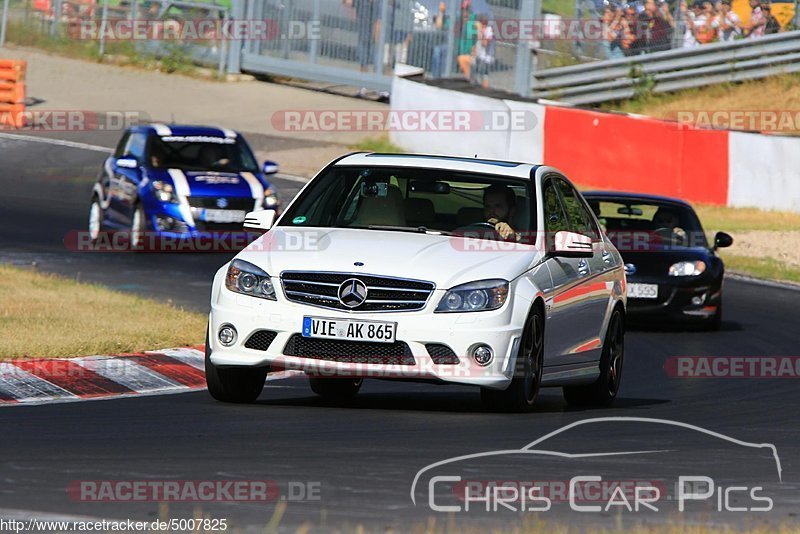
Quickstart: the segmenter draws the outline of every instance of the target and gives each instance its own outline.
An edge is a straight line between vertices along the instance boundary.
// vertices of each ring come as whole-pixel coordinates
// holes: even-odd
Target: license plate
[[[243,222],[245,218],[246,212],[241,210],[206,209],[204,212],[204,218],[207,222],[230,223],[234,223]]]
[[[396,323],[322,318],[305,316],[303,320],[302,329],[302,336],[305,337],[346,340],[371,342],[390,343],[395,342]]]
[[[627,286],[627,296],[630,298],[655,299],[658,297],[658,284],[629,283]]]

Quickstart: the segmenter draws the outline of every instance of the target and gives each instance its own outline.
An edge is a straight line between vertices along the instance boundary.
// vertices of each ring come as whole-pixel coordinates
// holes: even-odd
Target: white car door
[[[542,200],[545,231],[545,241],[548,252],[546,263],[552,278],[552,287],[545,294],[546,313],[545,332],[545,366],[562,365],[583,361],[574,357],[574,350],[587,336],[586,324],[590,319],[590,309],[577,297],[582,289],[584,280],[590,276],[589,260],[582,258],[555,257],[551,254],[556,232],[569,230],[567,219],[555,182],[556,175],[544,176],[542,188]]]
[[[606,248],[587,206],[573,186],[563,179],[555,179],[565,211],[570,231],[592,237],[592,257],[587,259],[589,274],[582,276],[580,289],[575,296],[581,300],[582,333],[577,346],[572,349],[577,359],[584,355],[587,359],[599,359],[601,347],[601,335],[611,298],[613,258]]]

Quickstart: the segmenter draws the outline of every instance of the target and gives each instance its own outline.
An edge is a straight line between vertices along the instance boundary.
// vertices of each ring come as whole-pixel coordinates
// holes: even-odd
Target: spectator
[[[407,63],[408,51],[413,36],[413,13],[410,0],[389,0],[387,7],[388,15],[386,38],[383,54],[383,63],[388,72],[394,69],[396,63]],[[376,34],[380,34],[380,19],[376,25]]]
[[[620,19],[622,30],[621,39],[621,43],[623,51],[626,56],[634,55],[636,53],[635,46],[636,37],[635,30],[637,22],[637,16],[635,8],[629,4],[625,4],[624,11]]]
[[[480,83],[484,88],[488,88],[489,83],[488,76],[490,70],[495,61],[495,37],[492,28],[489,24],[487,15],[481,14],[477,20],[478,37],[475,44],[473,58],[474,76],[470,79],[474,83]]]
[[[460,69],[467,79],[470,79],[472,59],[472,53],[476,38],[476,25],[475,16],[472,12],[471,7],[470,0],[463,0],[461,6],[461,25],[456,29],[460,29],[457,43],[457,62]]]
[[[716,33],[715,22],[716,16],[713,5],[710,1],[706,0],[702,5],[702,12],[695,18],[694,27],[694,31],[695,37],[700,44],[705,44],[713,42],[716,38]]]
[[[438,30],[445,30],[449,29],[449,18],[446,11],[447,7],[446,3],[443,1],[439,3],[437,14],[433,18],[434,27]]]
[[[670,10],[670,6],[666,0],[660,0],[658,4],[658,9],[660,14],[662,18],[668,25],[670,29],[670,38],[675,27],[675,21],[672,14]]]
[[[446,43],[435,44],[432,52],[431,65],[431,74],[433,78],[441,78],[443,73],[444,64],[447,59],[447,52],[448,48]],[[450,29],[450,21],[447,12],[447,4],[443,1],[439,3],[438,13],[433,18],[433,24],[437,33],[443,33]]]
[[[621,37],[623,29],[621,22],[621,10],[611,5],[605,7],[601,21],[603,32],[603,46],[607,59],[616,59],[624,57],[621,41]]]
[[[762,3],[762,8],[766,17],[765,32],[766,35],[779,33],[781,30],[781,26],[778,20],[774,16],[771,12],[771,4],[770,0],[767,0]]]
[[[639,17],[637,23],[637,38],[635,46],[637,53],[668,50],[670,47],[670,36],[671,28],[665,19],[662,16],[657,7],[655,0],[645,0],[644,10]]]
[[[358,37],[357,46],[357,58],[359,62],[361,72],[367,72],[375,60],[374,54],[376,41],[375,37],[376,33],[375,29],[380,17],[380,5],[378,0],[343,0],[346,6],[354,8],[356,16],[356,21]]]
[[[726,42],[741,38],[742,34],[741,27],[741,22],[738,16],[731,8],[730,0],[723,0],[720,4],[719,29],[718,33],[720,41]]]
[[[767,20],[765,14],[762,9],[760,0],[750,0],[749,4],[750,4],[752,10],[749,23],[743,28],[747,38],[754,39],[762,37],[765,33]]]

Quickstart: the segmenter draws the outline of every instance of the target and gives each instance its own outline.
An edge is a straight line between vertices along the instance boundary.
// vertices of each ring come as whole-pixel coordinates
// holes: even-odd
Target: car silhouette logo
[[[219,208],[225,208],[228,206],[228,202],[226,198],[218,198],[216,201],[216,206]]]
[[[635,274],[637,269],[635,265],[631,263],[626,263],[624,266],[625,272],[627,275],[631,275]]]
[[[338,297],[341,304],[348,308],[356,308],[366,301],[368,290],[366,285],[359,279],[353,278],[346,280],[339,286],[338,293]]]

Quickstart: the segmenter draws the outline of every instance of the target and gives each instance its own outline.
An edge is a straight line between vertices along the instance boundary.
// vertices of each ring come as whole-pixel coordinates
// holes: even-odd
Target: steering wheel
[[[489,228],[494,231],[496,231],[495,228],[495,224],[488,222],[479,221],[477,222],[471,223],[464,228],[467,228],[477,226]]]
[[[502,237],[495,228],[495,224],[483,221],[477,221],[469,224],[458,229],[457,233],[466,237],[475,237],[483,239],[489,239],[503,241]],[[471,234],[479,234],[477,235],[469,235]]]

